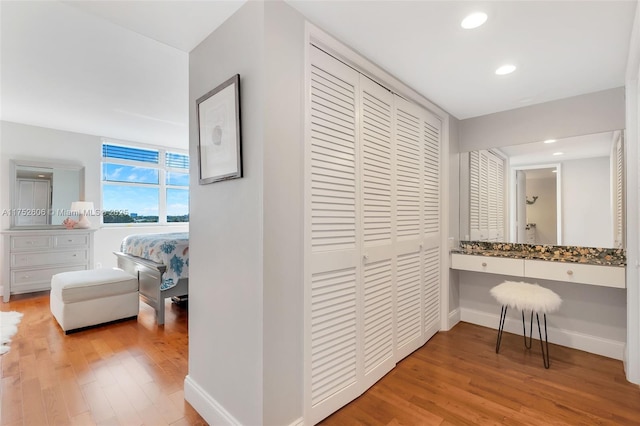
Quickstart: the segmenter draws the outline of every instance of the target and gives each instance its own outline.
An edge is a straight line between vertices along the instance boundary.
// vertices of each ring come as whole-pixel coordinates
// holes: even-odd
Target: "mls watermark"
[[[101,216],[106,213],[111,214],[118,214],[127,215],[129,214],[128,210],[111,210],[103,211],[99,209],[79,210],[64,209],[24,208],[19,208],[17,209],[3,209],[1,215],[4,216],[26,216],[30,217],[37,216],[76,216],[80,215],[91,216]]]

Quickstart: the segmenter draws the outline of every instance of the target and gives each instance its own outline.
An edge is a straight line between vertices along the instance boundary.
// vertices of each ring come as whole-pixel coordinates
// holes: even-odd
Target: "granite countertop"
[[[451,250],[451,253],[496,257],[537,260],[610,266],[626,266],[626,257],[623,249],[600,248],[573,246],[564,246],[525,244],[461,241],[459,248]]]

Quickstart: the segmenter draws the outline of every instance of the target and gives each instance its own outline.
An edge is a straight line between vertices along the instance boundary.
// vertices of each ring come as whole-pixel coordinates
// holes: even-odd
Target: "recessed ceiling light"
[[[496,69],[495,73],[498,75],[504,75],[509,74],[515,71],[516,67],[515,65],[510,64],[506,64]]]
[[[554,139],[548,139],[546,140],[542,143],[549,144],[554,143],[557,141]]]
[[[461,23],[461,27],[465,29],[471,29],[476,28],[480,26],[486,22],[487,18],[487,14],[482,12],[476,12],[467,16],[463,19]]]
[[[563,155],[563,152],[556,152],[551,155],[555,156],[558,156]]]

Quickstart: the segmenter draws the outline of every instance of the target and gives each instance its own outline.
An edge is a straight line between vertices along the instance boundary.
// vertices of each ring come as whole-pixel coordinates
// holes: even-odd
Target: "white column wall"
[[[189,373],[185,381],[185,397],[210,424],[235,424],[262,425],[263,401],[263,233],[264,213],[263,184],[265,79],[264,66],[264,4],[260,2],[247,2],[189,54],[189,80],[190,156],[197,160],[198,127],[195,100],[236,74],[240,74],[243,178],[203,185],[198,184],[198,161],[191,161],[190,222]]]

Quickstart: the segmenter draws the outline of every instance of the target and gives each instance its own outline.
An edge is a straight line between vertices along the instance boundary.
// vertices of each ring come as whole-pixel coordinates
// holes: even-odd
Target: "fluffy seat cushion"
[[[531,284],[523,282],[506,281],[494,287],[490,291],[491,295],[502,305],[506,305],[510,307],[519,310],[534,311],[540,313],[550,313],[558,310],[561,304],[562,300],[556,293],[549,289],[542,287],[537,284]]]

